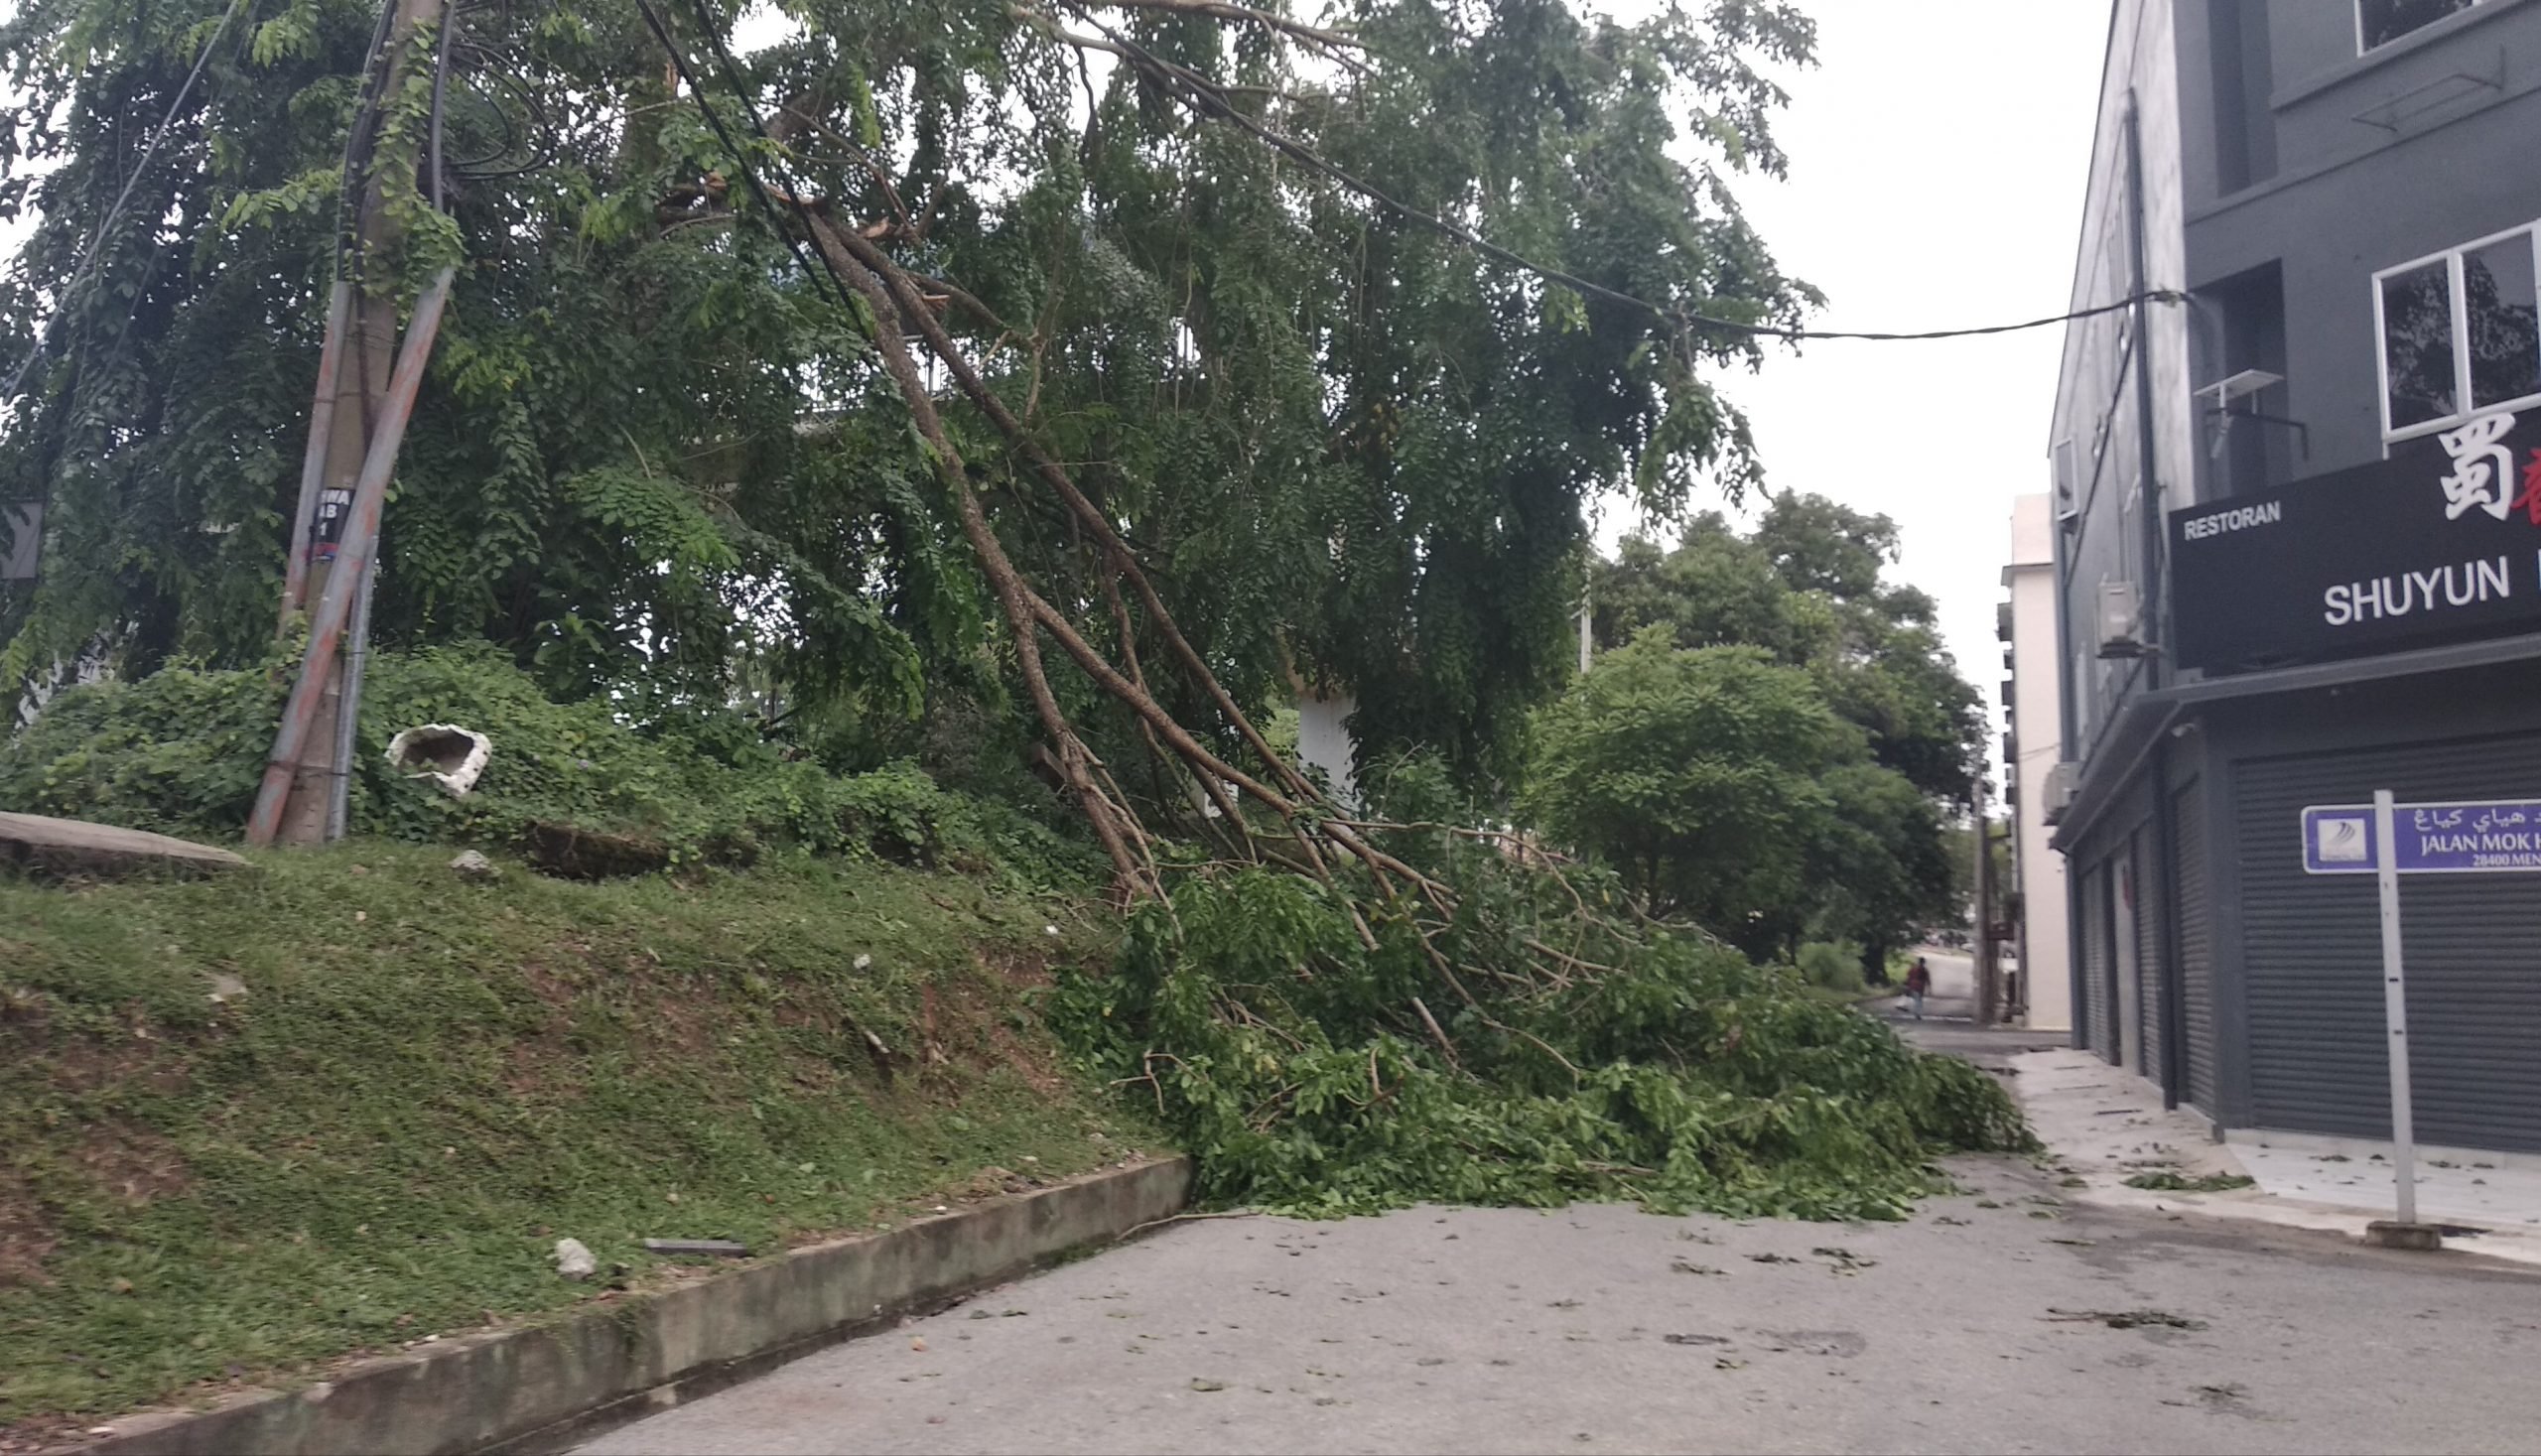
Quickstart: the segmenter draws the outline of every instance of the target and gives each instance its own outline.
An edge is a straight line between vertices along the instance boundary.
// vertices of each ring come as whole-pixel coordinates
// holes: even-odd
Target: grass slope
[[[450,852],[366,843],[320,855],[267,855],[252,873],[214,881],[57,887],[0,879],[0,1424],[105,1412],[602,1296],[551,1271],[553,1240],[572,1235],[640,1281],[653,1271],[642,1237],[734,1237],[762,1250],[893,1217],[913,1201],[1083,1171],[1155,1139],[1106,1096],[1063,1073],[1027,1002],[1049,959],[1104,949],[1062,906],[994,895],[972,880],[868,865],[590,884],[549,881],[510,864],[495,884],[463,883],[446,865]]]

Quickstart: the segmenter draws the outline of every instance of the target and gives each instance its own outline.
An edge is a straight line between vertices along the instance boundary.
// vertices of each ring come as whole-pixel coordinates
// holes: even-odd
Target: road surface
[[[1964,1189],[1898,1225],[1853,1226],[1665,1218],[1614,1205],[1553,1211],[1425,1209],[1327,1224],[1245,1217],[1188,1222],[610,1433],[582,1448],[590,1453],[1798,1451],[2130,1452],[2530,1451],[2541,1436],[2541,1281],[2457,1255],[2413,1256],[2061,1204],[2055,1174],[2013,1158],[1954,1162]]]

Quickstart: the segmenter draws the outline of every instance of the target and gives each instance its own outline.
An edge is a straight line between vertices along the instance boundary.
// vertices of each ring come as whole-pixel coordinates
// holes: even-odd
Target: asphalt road
[[[2531,1451],[2541,1438],[2541,1280],[2455,1255],[2416,1256],[2061,1204],[2054,1175],[2014,1159],[1975,1159],[1952,1165],[1969,1192],[1932,1203],[1907,1224],[1853,1226],[1665,1218],[1611,1205],[1554,1211],[1427,1209],[1329,1224],[1247,1218],[1187,1222],[621,1429],[582,1448],[592,1453],[1796,1451],[2134,1452]]]

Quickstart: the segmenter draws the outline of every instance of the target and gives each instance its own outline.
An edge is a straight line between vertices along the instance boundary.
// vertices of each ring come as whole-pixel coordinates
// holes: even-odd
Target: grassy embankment
[[[462,882],[439,850],[367,843],[316,855],[262,856],[253,871],[213,880],[59,886],[0,879],[0,1425],[106,1413],[606,1297],[609,1283],[670,1276],[637,1246],[643,1237],[732,1237],[762,1251],[905,1216],[910,1209],[1090,1169],[1157,1139],[1062,1067],[1029,1002],[1051,959],[1106,953],[1104,924],[1061,901],[996,895],[974,879],[866,865],[577,884],[542,878],[510,862],[494,884]],[[549,1262],[555,1239],[588,1243],[603,1270],[591,1285],[562,1281]]]

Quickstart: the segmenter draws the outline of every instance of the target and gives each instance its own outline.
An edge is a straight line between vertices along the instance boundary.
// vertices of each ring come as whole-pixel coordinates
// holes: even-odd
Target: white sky
[[[2109,6],[2093,0],[1801,0],[1818,24],[1818,66],[1784,77],[1793,101],[1774,126],[1792,166],[1787,184],[1754,177],[1738,187],[1744,208],[1788,272],[1822,289],[1829,302],[1812,322],[1819,328],[1905,331],[2005,323],[2059,314],[2067,307]],[[1770,487],[1818,493],[1898,520],[1903,541],[1898,576],[1936,596],[1947,644],[1992,711],[2002,671],[1993,613],[2008,549],[2010,497],[2046,487],[2046,440],[2064,331],[2052,327],[2022,333],[1937,342],[1819,341],[1772,352],[1761,373],[1724,379],[1723,392],[1750,413]],[[1600,534],[1609,544],[1633,524],[1628,511],[1611,512]]]

